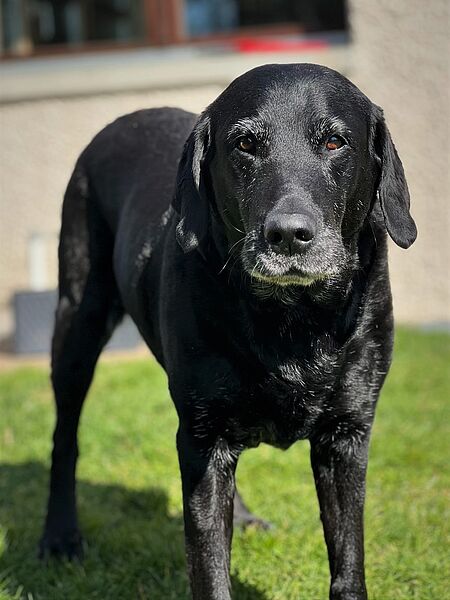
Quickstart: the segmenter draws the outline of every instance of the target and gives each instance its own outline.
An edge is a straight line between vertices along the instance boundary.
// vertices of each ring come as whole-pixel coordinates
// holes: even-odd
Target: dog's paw
[[[234,526],[240,528],[244,530],[248,528],[253,528],[261,530],[270,530],[274,528],[274,527],[271,523],[260,518],[250,513],[245,515],[234,515],[233,522]]]
[[[364,584],[356,585],[343,585],[342,582],[335,582],[331,585],[330,594],[330,600],[367,600],[367,592]]]
[[[73,530],[60,533],[54,533],[49,531],[45,531],[39,543],[38,558],[45,561],[50,558],[68,559],[70,561],[76,560],[81,561],[83,558],[84,552],[82,536],[78,530]]]

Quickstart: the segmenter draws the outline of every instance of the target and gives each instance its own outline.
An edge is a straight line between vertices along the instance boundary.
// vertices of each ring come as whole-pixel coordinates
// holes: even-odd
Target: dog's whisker
[[[228,281],[229,284],[231,278],[232,272],[234,268],[239,261],[239,255],[237,255],[229,270]]]
[[[233,250],[239,243],[244,241],[245,239],[245,237],[243,237],[233,244],[229,250],[228,251],[229,256],[225,263],[221,269],[218,273],[220,275],[225,269],[229,262],[233,257]]]
[[[237,228],[233,223],[229,222],[227,222],[227,226],[230,226],[235,230],[243,235],[245,235],[245,232]],[[227,207],[224,207],[223,209],[223,213],[228,213],[229,215],[229,211]]]
[[[237,231],[238,232],[244,235],[245,235],[245,232],[241,230],[232,224],[230,222],[231,227]]]

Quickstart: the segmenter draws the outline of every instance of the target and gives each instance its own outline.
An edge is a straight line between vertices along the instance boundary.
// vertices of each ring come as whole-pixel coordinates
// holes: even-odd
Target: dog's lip
[[[290,285],[310,285],[325,278],[324,274],[310,273],[296,269],[290,269],[284,273],[275,275],[260,272],[262,271],[252,270],[252,277],[268,283],[285,286]]]

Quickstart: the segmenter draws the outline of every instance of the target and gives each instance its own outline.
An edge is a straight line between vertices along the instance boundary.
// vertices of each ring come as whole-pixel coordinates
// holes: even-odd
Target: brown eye
[[[331,151],[336,150],[340,148],[346,144],[346,141],[341,136],[337,135],[332,135],[327,139],[325,144],[326,148],[326,149]]]
[[[254,140],[254,139],[249,136],[241,136],[237,141],[237,145],[236,143],[237,148],[243,152],[247,153],[254,154],[256,149],[256,144]]]

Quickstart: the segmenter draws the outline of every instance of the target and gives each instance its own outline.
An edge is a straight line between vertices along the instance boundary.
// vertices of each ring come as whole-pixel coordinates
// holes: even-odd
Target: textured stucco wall
[[[417,242],[406,252],[391,244],[390,259],[395,309],[397,319],[412,322],[427,322],[450,321],[450,248],[449,155],[448,151],[450,115],[449,26],[449,0],[434,0],[427,2],[420,0],[352,0],[350,19],[354,41],[351,78],[370,98],[384,109],[386,119],[405,170],[411,195],[412,213],[417,223],[419,234]]]

